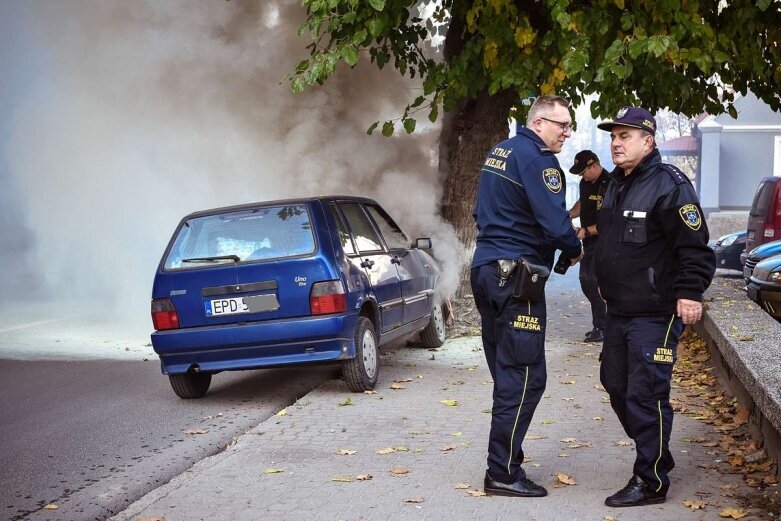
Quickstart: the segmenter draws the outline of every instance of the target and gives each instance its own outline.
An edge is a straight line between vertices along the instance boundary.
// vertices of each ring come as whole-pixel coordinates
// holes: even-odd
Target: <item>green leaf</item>
[[[356,18],[356,12],[354,11],[350,11],[343,15],[341,20],[343,24],[350,24],[354,22]]]
[[[357,48],[351,45],[346,45],[342,50],[342,56],[344,60],[349,66],[353,67],[357,62],[359,58],[359,54]]]
[[[389,137],[393,134],[394,130],[394,125],[392,121],[386,121],[383,125],[382,129],[382,133],[384,137]]]
[[[631,59],[634,60],[641,54],[645,51],[648,44],[648,39],[643,38],[641,39],[633,39],[628,45],[628,53]]]
[[[385,0],[369,0],[369,4],[376,10],[378,11],[382,11],[385,7]]]
[[[370,35],[374,38],[382,34],[385,24],[384,20],[378,17],[374,17],[367,21],[367,26]]]
[[[657,58],[662,56],[669,46],[670,40],[668,36],[653,36],[648,39],[648,51],[653,54]]]
[[[372,135],[374,130],[376,129],[379,124],[379,121],[375,121],[368,129],[367,132],[368,135]]]
[[[416,120],[412,118],[407,118],[403,120],[403,124],[405,129],[408,134],[410,134],[414,133],[416,126]]]
[[[358,46],[363,44],[363,42],[367,39],[368,33],[366,29],[360,29],[354,34],[352,40],[354,45]]]
[[[438,106],[437,104],[433,104],[430,112],[429,113],[428,117],[431,122],[436,122],[436,121],[438,117]]]

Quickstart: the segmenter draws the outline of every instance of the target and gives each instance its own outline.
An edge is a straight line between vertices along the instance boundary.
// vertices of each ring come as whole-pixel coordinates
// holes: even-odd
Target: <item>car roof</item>
[[[341,201],[374,204],[378,203],[374,200],[366,197],[358,196],[336,195],[322,195],[316,196],[256,202],[230,206],[220,207],[193,212],[185,216],[184,220],[210,215],[235,212],[245,210],[249,210],[260,207],[300,204],[305,204],[317,201],[326,203],[334,201]]]

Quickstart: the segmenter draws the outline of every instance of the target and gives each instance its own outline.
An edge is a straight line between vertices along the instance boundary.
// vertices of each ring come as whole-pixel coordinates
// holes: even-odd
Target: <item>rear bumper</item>
[[[182,374],[195,367],[202,372],[215,372],[343,360],[355,357],[354,334],[358,313],[347,314],[192,328],[154,332],[151,336],[154,351],[160,356],[163,374]]]

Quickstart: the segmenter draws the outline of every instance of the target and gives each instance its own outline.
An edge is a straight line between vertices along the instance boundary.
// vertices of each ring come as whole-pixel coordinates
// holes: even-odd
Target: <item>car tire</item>
[[[373,323],[367,318],[363,316],[358,318],[355,330],[355,357],[342,363],[342,370],[343,376],[350,390],[357,392],[363,392],[373,389],[377,383],[379,370],[379,352],[376,332]]]
[[[189,372],[182,374],[172,374],[168,375],[171,386],[178,397],[185,399],[193,399],[200,398],[206,394],[210,385],[212,375],[209,373],[195,373]]]
[[[421,331],[420,336],[423,346],[427,348],[437,348],[444,344],[446,337],[445,321],[441,301],[437,299],[432,308],[431,317],[427,326]]]

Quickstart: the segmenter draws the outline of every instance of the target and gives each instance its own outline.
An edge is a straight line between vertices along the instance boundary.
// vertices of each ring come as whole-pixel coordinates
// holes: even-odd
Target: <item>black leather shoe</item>
[[[523,478],[513,483],[508,484],[492,479],[487,472],[484,479],[484,492],[488,495],[528,497],[543,497],[547,495],[547,490],[543,487],[526,478]]]
[[[602,342],[604,339],[604,333],[602,329],[598,328],[594,328],[589,332],[585,335],[584,342]]]
[[[659,492],[652,491],[638,476],[634,475],[629,481],[625,487],[606,499],[605,504],[611,507],[629,507],[646,505],[664,503],[666,499],[666,489]]]

